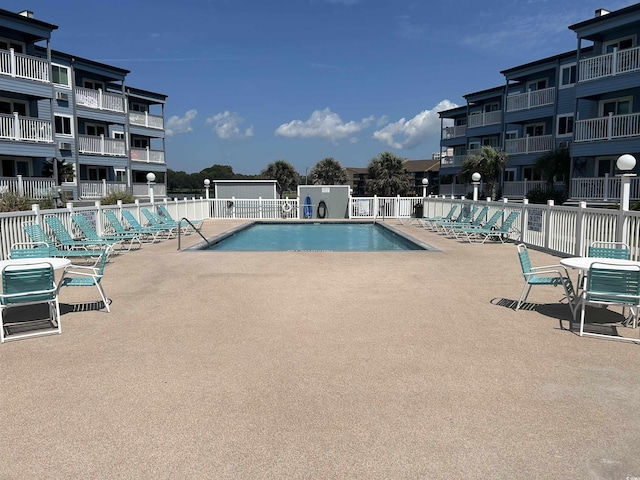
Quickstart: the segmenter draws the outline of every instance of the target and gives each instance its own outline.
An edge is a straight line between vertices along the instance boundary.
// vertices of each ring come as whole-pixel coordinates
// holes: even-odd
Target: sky
[[[440,126],[439,111],[465,104],[463,95],[502,85],[506,82],[499,71],[577,48],[576,36],[567,26],[593,17],[597,8],[616,10],[638,2],[621,0],[447,0],[441,3],[428,0],[120,0],[104,3],[69,0],[4,0],[1,8],[15,12],[32,10],[35,18],[58,26],[50,40],[53,49],[130,70],[125,82],[129,86],[165,94],[166,159],[169,169],[194,173],[215,164],[230,165],[236,173],[256,174],[278,159],[291,163],[302,176],[323,158],[332,157],[346,167],[366,167],[371,159],[386,151],[408,159],[426,159],[439,150]]]

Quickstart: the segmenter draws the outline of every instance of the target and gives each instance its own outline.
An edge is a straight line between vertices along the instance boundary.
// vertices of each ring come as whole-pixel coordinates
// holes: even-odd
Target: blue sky
[[[371,158],[386,150],[410,159],[426,159],[439,150],[440,122],[436,112],[465,103],[462,95],[504,84],[501,70],[576,48],[576,37],[566,26],[593,17],[596,8],[619,9],[637,2],[620,0],[484,0],[449,0],[441,3],[422,0],[172,0],[96,2],[36,0],[19,1],[5,0],[1,8],[17,12],[29,8],[37,19],[60,26],[53,34],[52,48],[131,70],[126,85],[166,94],[167,161],[169,168],[193,173],[214,164],[231,165],[236,173],[255,174],[277,159],[287,160],[302,174],[324,158],[333,157],[346,167],[366,167]]]

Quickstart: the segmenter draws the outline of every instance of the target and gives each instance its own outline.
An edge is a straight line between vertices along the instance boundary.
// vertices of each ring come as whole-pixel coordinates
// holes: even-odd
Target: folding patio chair
[[[56,245],[48,236],[41,226],[35,223],[24,223],[22,227],[25,232],[31,241],[31,245],[36,249],[41,248],[44,254],[44,245],[48,245],[48,251],[46,256],[51,257],[74,258],[82,258],[88,261],[96,261],[102,252],[102,248],[88,249],[59,249]],[[14,252],[13,247],[11,253],[13,258],[17,258],[18,249]],[[20,244],[22,250],[21,254],[24,254],[26,243]]]
[[[110,254],[112,250],[111,246],[105,248],[99,259],[93,267],[70,264],[65,269],[64,274],[60,282],[60,287],[73,287],[77,286],[81,287],[94,286],[97,288],[107,312],[110,312],[109,301],[106,296],[101,281],[104,274],[104,269]]]
[[[127,233],[107,235],[98,235],[95,230],[84,215],[81,215],[72,215],[71,218],[83,234],[86,239],[92,241],[97,241],[114,242],[114,244],[121,244],[121,249],[123,249],[125,244],[128,244],[127,252],[132,249],[134,242],[138,244],[138,248],[140,248],[142,244],[140,239],[140,235],[133,233]]]

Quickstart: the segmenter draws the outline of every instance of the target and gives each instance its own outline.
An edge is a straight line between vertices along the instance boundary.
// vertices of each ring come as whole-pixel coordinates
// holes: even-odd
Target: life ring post
[[[281,208],[283,213],[286,214],[290,213],[292,210],[292,206],[290,202],[285,202],[282,206]]]

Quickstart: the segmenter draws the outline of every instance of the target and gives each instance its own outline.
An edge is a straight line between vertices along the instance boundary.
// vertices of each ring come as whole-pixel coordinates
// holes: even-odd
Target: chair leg
[[[96,286],[104,303],[106,309],[110,314],[110,309],[108,300],[102,287],[100,283],[96,283]]]
[[[584,330],[585,310],[585,302],[582,302],[581,313],[580,327],[579,336],[583,337]]]
[[[516,311],[519,310],[523,303],[525,302],[528,297],[529,291],[530,293],[531,286],[532,285],[527,282],[526,282],[523,287],[518,303],[515,309]]]

